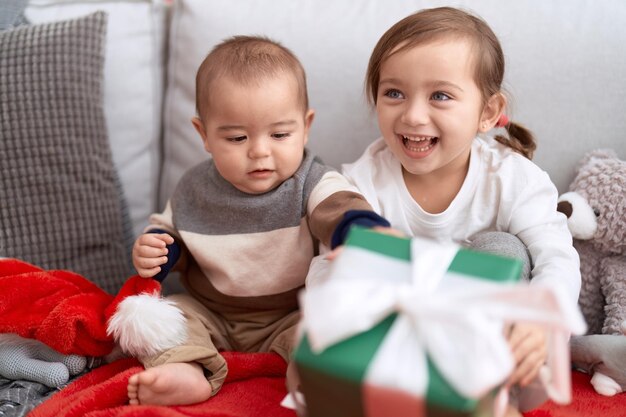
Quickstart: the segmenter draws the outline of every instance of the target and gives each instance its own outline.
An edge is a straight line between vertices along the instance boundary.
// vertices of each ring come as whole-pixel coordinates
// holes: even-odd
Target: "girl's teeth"
[[[414,137],[416,138],[406,136],[402,136],[403,138],[403,139],[414,142],[430,141],[433,137]]]
[[[405,136],[402,136],[405,147],[411,151],[416,152],[424,152],[428,150],[434,146],[432,141],[433,137],[418,137],[414,138]],[[423,144],[425,146],[415,146],[419,144]]]
[[[413,146],[412,147],[410,143],[407,143],[406,146],[410,151],[419,152],[424,152],[430,149],[433,145],[429,143],[428,145],[421,147],[417,147]]]

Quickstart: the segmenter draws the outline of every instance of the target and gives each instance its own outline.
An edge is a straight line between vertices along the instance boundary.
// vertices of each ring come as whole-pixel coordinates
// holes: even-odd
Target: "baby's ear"
[[[194,127],[198,133],[200,135],[204,145],[205,150],[210,153],[211,153],[210,146],[204,125],[202,121],[199,117],[195,116],[191,119],[191,121]]]
[[[315,117],[315,111],[316,110],[310,109],[305,113],[304,120],[304,143],[306,144],[308,141],[308,134],[311,126]]]
[[[309,109],[305,114],[304,123],[305,121],[305,127],[307,131],[311,126],[315,117],[315,110],[313,109]]]
[[[496,93],[488,99],[483,109],[479,123],[478,130],[479,132],[484,133],[490,130],[495,126],[506,107],[507,101],[505,96],[501,93]]]

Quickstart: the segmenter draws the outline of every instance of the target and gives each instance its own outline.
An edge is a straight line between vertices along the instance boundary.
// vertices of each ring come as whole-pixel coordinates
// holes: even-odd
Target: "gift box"
[[[550,364],[554,370],[568,369],[567,336],[571,330],[585,331],[580,312],[569,310],[560,293],[541,287],[534,289],[519,281],[521,263],[517,260],[469,250],[451,244],[443,245],[428,240],[400,238],[356,227],[351,230],[342,253],[332,262],[328,277],[305,291],[301,298],[303,315],[302,335],[294,356],[306,404],[308,417],[447,416],[492,416],[494,398],[498,388],[513,370],[514,362],[504,335],[504,326],[507,321],[522,320],[541,322],[552,328]],[[552,395],[557,402],[567,402],[569,393],[569,371],[552,373]]]

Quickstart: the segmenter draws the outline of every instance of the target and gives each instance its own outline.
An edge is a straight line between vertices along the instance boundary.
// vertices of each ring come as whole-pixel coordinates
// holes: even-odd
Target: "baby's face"
[[[225,78],[214,82],[207,113],[203,118],[204,133],[203,138],[205,149],[212,154],[217,169],[223,177],[241,191],[251,194],[259,194],[267,192],[277,187],[296,172],[302,161],[305,145],[308,139],[308,133],[313,117],[313,111],[304,111],[299,100],[297,82],[290,76],[277,76],[246,85]]]

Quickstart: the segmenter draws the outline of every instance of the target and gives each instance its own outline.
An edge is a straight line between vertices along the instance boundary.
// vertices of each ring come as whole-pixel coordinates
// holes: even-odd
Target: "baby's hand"
[[[133,264],[138,273],[142,277],[153,277],[161,271],[160,265],[165,264],[168,260],[167,256],[168,250],[166,246],[174,243],[174,238],[168,234],[162,233],[144,233],[136,241],[133,247],[132,254]]]
[[[527,385],[535,379],[546,360],[547,352],[546,343],[547,339],[545,331],[541,326],[525,323],[516,323],[509,327],[508,332],[508,340],[516,365],[514,370],[508,381],[509,385],[518,384],[523,387]]]

